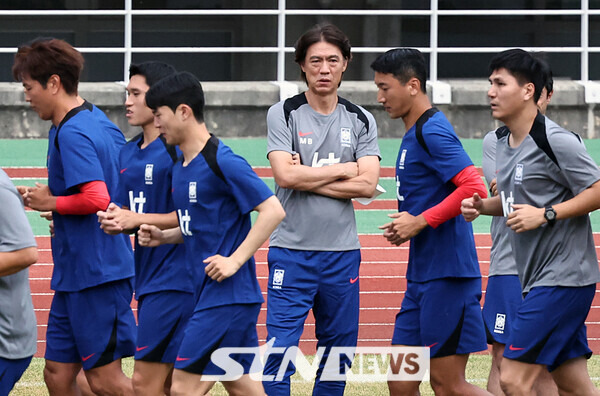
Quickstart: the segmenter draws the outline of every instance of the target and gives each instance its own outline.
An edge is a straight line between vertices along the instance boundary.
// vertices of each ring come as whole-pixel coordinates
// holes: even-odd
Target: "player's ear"
[[[46,84],[46,89],[49,89],[52,94],[54,94],[59,91],[58,90],[61,85],[61,83],[60,76],[56,74],[52,74],[49,78]]]
[[[418,78],[412,76],[406,84],[408,86],[410,94],[412,95],[416,95],[417,94],[421,91],[421,87],[420,86],[421,84]]]
[[[526,101],[534,97],[535,91],[535,87],[534,83],[530,82],[523,85],[523,90],[524,100]]]

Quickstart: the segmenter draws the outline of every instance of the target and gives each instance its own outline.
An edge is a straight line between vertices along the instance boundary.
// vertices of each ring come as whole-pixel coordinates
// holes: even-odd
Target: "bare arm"
[[[272,168],[275,181],[280,187],[304,191],[310,191],[314,189],[340,179],[349,179],[358,175],[358,165],[354,162],[340,163],[319,167],[312,167],[304,165],[295,164],[290,153],[283,151],[273,151],[268,154],[268,158]]]
[[[14,274],[26,268],[38,260],[38,252],[36,247],[28,247],[23,249],[7,252],[0,252],[0,277]]]
[[[142,224],[151,224],[156,226],[161,229],[173,228],[178,226],[178,222],[177,215],[175,211],[168,213],[139,213],[131,211],[126,207],[120,208],[117,204],[111,203],[106,211],[101,211],[97,212],[98,218],[102,228],[106,233],[114,235],[120,233],[131,233]]]
[[[311,190],[313,192],[334,198],[348,199],[360,197],[371,197],[374,193],[379,178],[380,168],[379,158],[376,156],[367,156],[357,159],[358,171],[358,176],[347,179],[334,181]]]

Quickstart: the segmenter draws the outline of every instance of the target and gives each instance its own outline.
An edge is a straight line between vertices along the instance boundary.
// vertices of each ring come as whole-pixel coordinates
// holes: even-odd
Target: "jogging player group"
[[[36,260],[35,241],[23,214],[23,205],[51,214],[54,294],[47,327],[44,378],[50,395],[206,395],[218,379],[231,395],[292,395],[294,367],[284,352],[298,346],[309,310],[314,313],[317,344],[324,352],[317,369],[313,395],[343,395],[352,355],[336,361],[337,380],[327,377],[325,367],[333,347],[357,347],[361,256],[352,198],[371,199],[376,193],[381,161],[375,118],[364,108],[338,96],[338,88],[352,57],[350,41],[336,25],[324,24],[311,27],[295,42],[295,58],[307,91],[274,104],[267,113],[267,154],[275,181],[275,193],[254,172],[248,162],[211,133],[204,121],[205,97],[197,77],[161,62],[131,64],[125,104],[128,123],[142,130],[129,142],[101,110],[77,94],[84,57],[68,43],[57,39],[38,39],[19,47],[12,70],[14,79],[23,83],[25,98],[41,119],[51,121],[47,156],[48,184],[15,188],[2,180],[0,191],[9,203],[0,208],[0,302],[0,395],[7,395],[26,368],[35,350],[30,339],[35,327],[26,267]],[[393,247],[410,241],[407,286],[391,337],[392,346],[429,347],[431,386],[437,395],[509,395],[598,394],[587,371],[588,346],[585,323],[600,275],[588,213],[600,207],[600,171],[576,133],[566,130],[543,115],[554,90],[549,64],[534,54],[517,49],[500,52],[489,63],[491,116],[503,125],[484,137],[483,167],[487,188],[444,113],[432,106],[426,91],[427,65],[418,49],[396,48],[378,56],[372,65],[378,101],[391,119],[401,118],[405,128],[395,167],[398,209],[380,229]],[[485,303],[481,310],[482,282],[471,222],[480,215],[493,215],[490,268]],[[266,328],[268,349],[263,364],[255,364],[259,345],[256,327],[263,300],[253,254],[269,239]],[[486,350],[490,343],[493,359],[486,391],[466,381],[465,371],[470,353]],[[390,395],[419,395],[420,381],[388,381]],[[133,379],[122,373],[121,358],[135,356]],[[215,357],[224,350],[234,375]],[[130,306],[133,295],[137,300],[137,321]],[[136,235],[133,251],[129,235]]]

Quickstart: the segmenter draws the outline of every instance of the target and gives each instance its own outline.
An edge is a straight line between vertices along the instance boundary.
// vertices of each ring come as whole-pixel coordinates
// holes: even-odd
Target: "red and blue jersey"
[[[457,188],[451,181],[453,177],[472,163],[461,144],[451,125],[442,112],[437,112],[423,123],[419,121],[409,129],[403,138],[396,164],[396,176],[398,207],[400,212],[405,211],[417,217],[424,211],[438,204]],[[436,228],[427,227],[411,239],[407,279],[416,282],[423,282],[441,278],[453,277],[474,278],[481,276],[477,259],[472,227],[462,216],[457,216],[443,223]],[[417,135],[417,126],[421,126],[422,137],[426,146],[421,144]]]
[[[113,200],[137,213],[169,213],[175,210],[171,193],[171,181],[173,165],[181,154],[175,147],[166,144],[161,136],[142,149],[143,139],[143,132],[126,143],[120,151],[119,168],[119,195]],[[149,293],[168,290],[194,292],[193,274],[190,266],[185,259],[185,250],[183,245],[163,245],[153,248],[143,247],[139,245],[136,234],[134,255],[135,261],[135,292],[136,298]]]
[[[86,101],[84,104],[69,111],[59,125],[50,128],[47,163],[49,188],[54,196],[68,196],[79,192],[79,185],[93,181],[104,181],[111,197],[117,196],[118,178],[118,157],[120,148],[125,144],[125,138],[119,129],[96,107]],[[112,281],[132,277],[134,273],[131,244],[127,235],[120,235],[115,237],[105,234],[99,226],[96,214],[82,215],[63,215],[53,212],[55,236],[52,240],[52,250],[54,265],[51,287],[57,291],[77,291]]]
[[[201,152],[185,166],[179,160],[173,167],[172,193],[185,245],[187,258],[195,267],[198,301],[195,310],[224,305],[260,303],[264,302],[256,276],[255,261],[252,257],[232,276],[219,283],[206,275],[203,260],[214,255],[230,256],[243,242],[251,228],[250,211],[274,194],[257,175],[245,159],[233,153],[230,148],[212,136]]]

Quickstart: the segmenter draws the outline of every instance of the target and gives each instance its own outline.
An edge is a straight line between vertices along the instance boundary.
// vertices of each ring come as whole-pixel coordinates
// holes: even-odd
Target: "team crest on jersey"
[[[403,149],[401,153],[401,154],[398,167],[400,169],[404,169],[405,158],[407,153],[407,149]]]
[[[346,128],[342,127],[340,131],[341,141],[341,145],[349,148],[352,142],[351,135],[351,130],[350,128]]]
[[[523,168],[524,170],[523,164],[517,164],[516,167],[514,180],[515,182],[515,184],[521,184],[523,179]]]
[[[196,182],[189,182],[188,192],[189,198],[189,202],[193,202],[191,203],[197,202],[197,195]]]
[[[145,184],[149,185],[153,184],[153,164],[146,164],[145,173]]]
[[[504,332],[506,321],[506,315],[501,313],[497,313],[494,328],[494,333],[496,333],[503,334]]]
[[[273,274],[272,287],[275,289],[281,289],[283,282],[284,278],[285,270],[281,269],[275,269]]]

